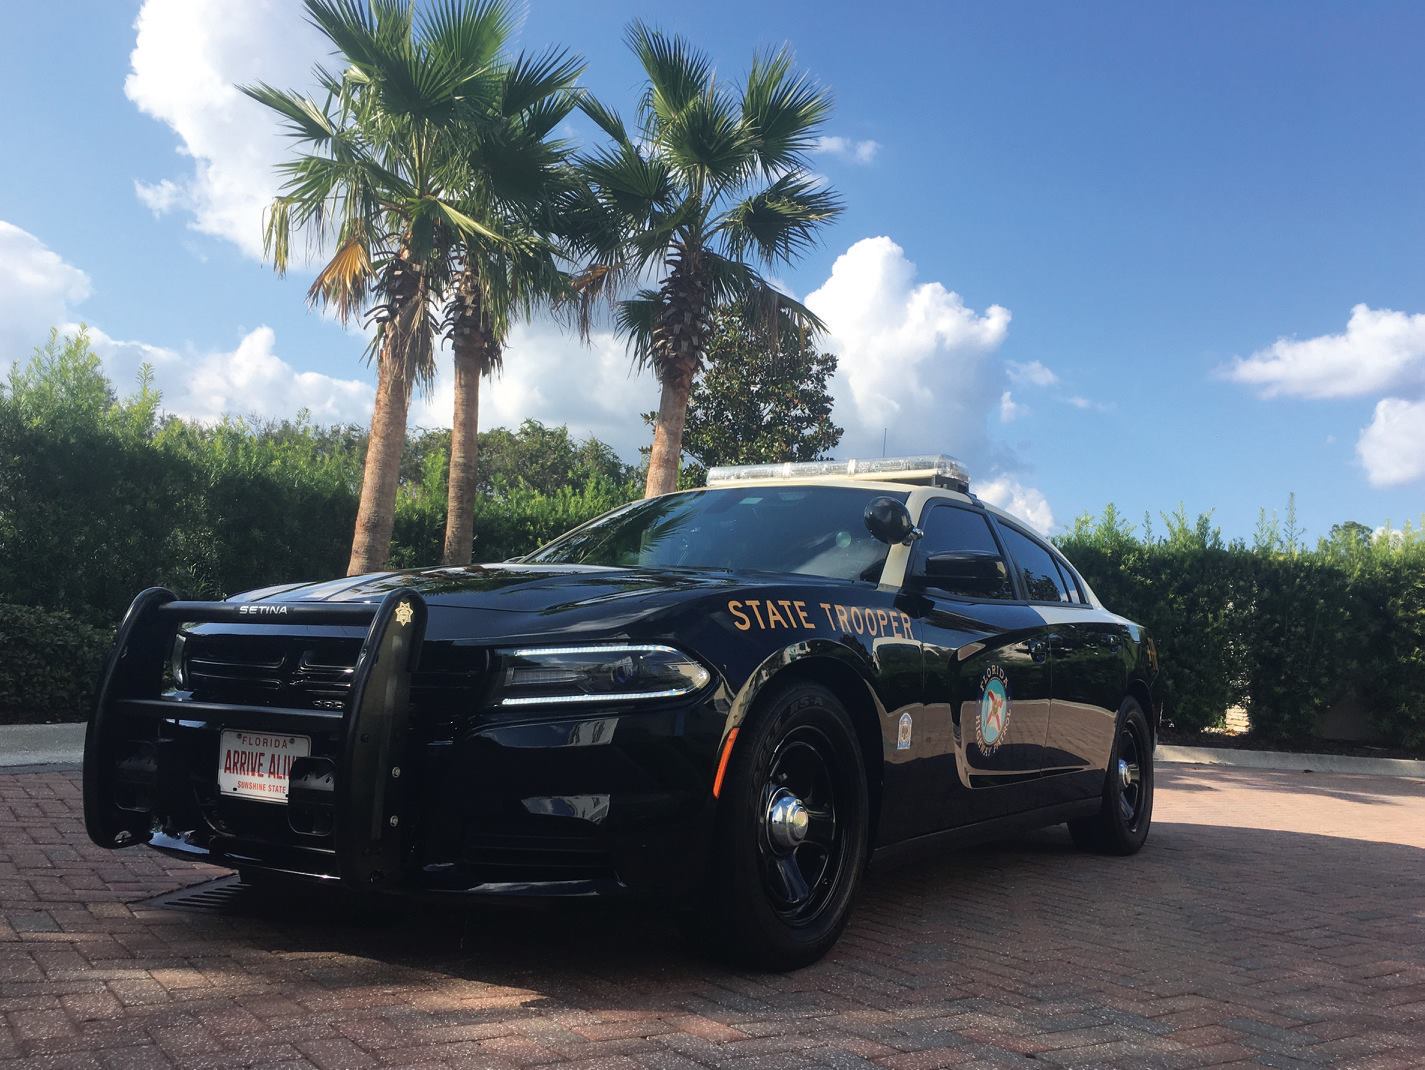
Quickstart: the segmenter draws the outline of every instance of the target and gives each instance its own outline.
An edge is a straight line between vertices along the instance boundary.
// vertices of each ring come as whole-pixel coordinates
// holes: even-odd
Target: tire
[[[1144,845],[1151,823],[1154,783],[1152,738],[1144,712],[1138,702],[1131,697],[1124,700],[1119,712],[1117,729],[1105,780],[1099,813],[1089,817],[1073,820],[1068,823],[1073,842],[1081,849],[1106,854],[1124,856],[1135,854]]]
[[[865,769],[856,731],[845,708],[827,688],[800,682],[773,693],[760,704],[736,741],[719,807],[712,869],[705,896],[685,921],[685,930],[707,950],[742,965],[773,971],[793,970],[816,962],[833,946],[847,922],[866,861],[869,818]]]

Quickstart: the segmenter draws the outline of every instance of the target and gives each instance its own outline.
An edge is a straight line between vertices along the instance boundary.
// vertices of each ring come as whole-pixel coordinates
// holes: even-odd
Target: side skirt
[[[1102,801],[1099,796],[1022,812],[920,836],[879,847],[872,853],[871,864],[878,868],[888,868],[946,850],[963,847],[1095,814],[1099,811]]]

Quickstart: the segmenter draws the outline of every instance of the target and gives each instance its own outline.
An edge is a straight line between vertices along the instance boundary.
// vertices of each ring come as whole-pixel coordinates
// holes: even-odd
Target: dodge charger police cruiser
[[[85,740],[84,799],[88,835],[106,849],[145,845],[170,855],[237,868],[245,876],[326,882],[370,894],[497,896],[643,895],[676,908],[706,943],[766,969],[797,968],[825,954],[845,925],[866,864],[1064,821],[1081,848],[1132,855],[1148,835],[1153,802],[1157,653],[1145,630],[1106,609],[1069,561],[1021,522],[975,497],[960,464],[943,456],[712,468],[706,487],[634,502],[576,528],[526,557],[502,564],[392,572],[257,590],[218,602],[181,601],[164,588],[141,592],[122,622]]]

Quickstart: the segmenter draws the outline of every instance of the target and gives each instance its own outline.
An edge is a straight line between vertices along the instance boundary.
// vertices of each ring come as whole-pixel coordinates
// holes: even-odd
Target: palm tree
[[[455,275],[444,322],[454,357],[454,404],[443,564],[469,564],[472,557],[480,380],[500,370],[507,333],[516,319],[527,319],[536,307],[566,299],[570,281],[561,267],[561,251],[550,238],[559,230],[557,205],[569,195],[572,179],[567,146],[549,136],[577,104],[574,83],[583,67],[560,51],[532,59],[520,58],[504,71],[504,84],[493,109],[468,123],[464,162],[469,171],[463,210],[487,221],[500,233],[499,241],[477,234],[463,236],[456,252]]]
[[[378,381],[348,574],[382,569],[388,559],[408,409],[413,387],[431,382],[440,303],[449,282],[452,251],[458,240],[475,238],[498,244],[500,233],[465,210],[469,173],[456,147],[471,118],[497,109],[509,66],[500,58],[517,20],[507,0],[444,0],[418,13],[404,0],[304,0],[309,20],[329,39],[346,65],[340,74],[317,68],[324,102],[264,84],[243,87],[245,92],[278,113],[294,142],[306,150],[280,167],[287,179],[267,214],[266,250],[279,274],[290,265],[292,232],[305,231],[311,248],[334,249],[309,288],[309,300],[330,306],[344,322],[372,301],[368,314],[376,329],[369,353],[377,362]]]
[[[787,49],[756,57],[738,93],[718,82],[710,60],[684,41],[633,22],[626,36],[649,81],[639,105],[636,137],[615,113],[586,97],[582,109],[614,142],[580,161],[594,196],[582,250],[593,264],[587,277],[596,288],[656,271],[661,278],[657,289],[645,289],[618,304],[616,319],[641,366],[652,366],[661,389],[646,487],[646,497],[676,488],[684,423],[693,382],[705,359],[712,307],[729,305],[748,319],[771,323],[790,315],[803,329],[820,330],[821,324],[808,309],[773,287],[748,260],[756,260],[765,268],[792,263],[841,210],[840,200],[809,171],[808,154],[830,110],[830,97],[806,76],[796,72]],[[622,249],[611,255],[608,239],[610,218],[618,219]]]

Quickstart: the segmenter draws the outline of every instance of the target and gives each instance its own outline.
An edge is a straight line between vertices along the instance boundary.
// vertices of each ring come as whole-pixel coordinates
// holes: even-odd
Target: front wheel
[[[1108,768],[1099,812],[1090,817],[1069,821],[1069,828],[1075,844],[1082,849],[1117,855],[1131,855],[1139,850],[1146,839],[1151,822],[1154,781],[1152,742],[1146,717],[1137,700],[1128,697],[1120,708],[1117,733]]]
[[[687,922],[706,945],[748,965],[771,970],[792,970],[818,960],[833,946],[846,923],[866,859],[868,823],[868,793],[861,751],[850,715],[830,691],[815,684],[795,684],[776,693],[761,705],[737,739],[721,800],[710,892]]]

